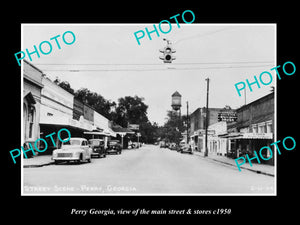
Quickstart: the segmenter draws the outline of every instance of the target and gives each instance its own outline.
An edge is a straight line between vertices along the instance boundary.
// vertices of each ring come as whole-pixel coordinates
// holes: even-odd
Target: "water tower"
[[[173,110],[177,112],[179,109],[179,116],[181,113],[181,94],[180,96],[179,92],[176,91],[176,92],[172,94],[172,102],[171,107],[172,105]]]

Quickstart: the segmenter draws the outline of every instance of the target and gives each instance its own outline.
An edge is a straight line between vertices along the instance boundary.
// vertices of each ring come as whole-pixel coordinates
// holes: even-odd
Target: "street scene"
[[[271,24],[209,24],[183,24],[178,30],[173,27],[172,33],[159,35],[154,31],[147,34],[152,36],[151,41],[141,40],[142,45],[137,44],[133,34],[148,25],[130,24],[103,25],[99,24],[47,24],[23,24],[22,43],[24,50],[21,62],[22,97],[21,114],[23,135],[21,140],[23,153],[21,161],[22,171],[22,195],[276,195],[276,152],[273,144],[276,140],[276,76],[274,71],[276,55],[276,26]],[[288,71],[291,64],[285,64]],[[161,23],[160,27],[169,26]]]
[[[165,148],[161,148],[156,145],[145,145],[140,148],[135,150],[126,150],[120,155],[110,155],[106,158],[97,159],[99,158],[92,159],[91,163],[72,164],[64,163],[57,165],[53,164],[41,167],[24,169],[24,193],[33,194],[55,194],[59,195],[68,194],[133,194],[196,194],[200,193],[207,194],[269,194],[274,192],[274,177],[261,174],[246,170],[240,173],[234,166],[207,159],[195,154],[184,154]]]

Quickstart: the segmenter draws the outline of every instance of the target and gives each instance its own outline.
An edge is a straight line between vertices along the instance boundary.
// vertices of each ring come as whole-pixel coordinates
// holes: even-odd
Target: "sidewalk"
[[[28,168],[39,167],[47,165],[50,165],[54,163],[55,162],[51,159],[52,155],[41,155],[39,156],[35,156],[31,158],[23,158],[23,168]]]
[[[241,170],[240,172],[243,172],[243,169],[247,169],[247,170],[266,175],[273,176],[275,175],[275,167],[271,165],[255,163],[252,163],[252,168],[248,162],[246,162],[246,163],[240,166]],[[204,157],[204,153],[202,152],[194,151],[194,155],[198,155],[206,159],[222,163],[235,167],[237,170],[238,172],[238,168],[234,159],[226,157],[227,156],[221,156],[210,154],[208,154],[208,157]]]

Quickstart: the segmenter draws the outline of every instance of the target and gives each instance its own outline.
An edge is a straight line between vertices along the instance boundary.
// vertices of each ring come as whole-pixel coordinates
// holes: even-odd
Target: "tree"
[[[81,88],[75,92],[75,97],[77,98],[84,103],[86,103],[92,107],[99,113],[109,119],[113,119],[112,118],[111,112],[112,114],[112,108],[114,108],[116,104],[115,102],[108,100],[107,100],[102,96],[101,95],[96,93],[97,92],[91,92],[89,89],[85,88]]]
[[[66,81],[60,81],[60,78],[59,80],[57,76],[56,79],[55,78],[54,83],[61,87],[65,90],[72,94],[74,94],[74,89],[72,89],[70,83]]]
[[[154,143],[157,139],[156,131],[158,127],[156,123],[152,124],[149,120],[147,114],[148,105],[144,104],[144,98],[136,96],[132,97],[133,96],[127,96],[118,99],[118,103],[116,108],[114,112],[112,112],[112,117],[114,122],[124,127],[128,127],[128,124],[139,124],[139,132],[141,135],[140,141],[147,143]]]
[[[158,128],[157,133],[157,135],[163,140],[167,140],[165,141],[179,143],[182,137],[181,133],[184,132],[185,128],[184,121],[186,121],[186,116],[183,116],[179,117],[179,116],[176,112],[172,111],[168,111],[167,114],[167,120],[164,125],[164,126]]]
[[[156,134],[157,126],[155,123],[153,125],[149,120],[148,122],[144,122],[140,124],[141,141],[147,143],[152,144],[157,140],[157,136],[154,134]]]
[[[132,97],[130,96],[126,96],[126,97],[118,99],[118,104],[115,111],[115,115],[112,116],[114,121],[115,122],[120,125],[127,128],[128,124],[139,124],[146,123],[149,121],[147,116],[147,112],[148,106],[143,102],[145,98],[141,98],[137,96]]]
[[[147,114],[148,105],[144,104],[144,98],[136,96],[126,96],[118,99],[118,105],[113,101],[107,100],[101,95],[86,88],[82,88],[76,91],[72,89],[70,84],[66,81],[62,81],[56,78],[54,82],[55,83],[67,91],[75,96],[80,101],[87,104],[93,108],[97,112],[104,116],[115,123],[123,127],[128,127],[128,124],[139,124],[139,131],[141,135],[140,141],[147,143],[153,143],[158,139],[157,131],[158,127],[156,123],[152,124],[149,120]]]

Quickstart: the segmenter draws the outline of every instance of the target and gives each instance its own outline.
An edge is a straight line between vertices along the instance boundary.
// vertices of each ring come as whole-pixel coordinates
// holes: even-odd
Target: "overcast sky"
[[[189,101],[189,113],[206,105],[206,78],[210,77],[209,107],[218,107],[223,108],[226,104],[236,109],[244,104],[244,95],[240,98],[233,84],[248,79],[254,81],[253,75],[259,76],[262,71],[268,71],[276,65],[276,28],[274,24],[181,24],[179,29],[175,23],[168,34],[160,34],[159,38],[154,32],[150,41],[147,36],[140,40],[141,45],[137,44],[134,34],[137,30],[153,29],[153,24],[46,24],[23,24],[22,50],[33,51],[33,45],[38,46],[43,41],[50,41],[50,38],[70,30],[76,35],[76,41],[71,45],[65,45],[60,37],[61,50],[57,49],[55,41],[51,41],[54,50],[48,55],[41,55],[38,59],[36,55],[32,55],[32,63],[44,72],[52,81],[57,77],[63,81],[68,81],[73,89],[78,90],[82,86],[100,94],[107,99],[117,101],[120,97],[137,95],[145,98],[145,103],[149,106],[148,115],[151,122],[158,122],[161,126],[166,119],[167,110],[171,110],[171,95],[177,90],[182,96],[182,114],[186,114],[186,101]],[[160,49],[167,45],[163,38],[169,39],[176,50],[176,60],[171,64],[165,64],[159,59]],[[275,86],[274,78],[272,83],[259,89],[253,85],[253,93],[247,89],[247,104],[271,92],[271,86]],[[169,29],[165,26],[164,31]]]

